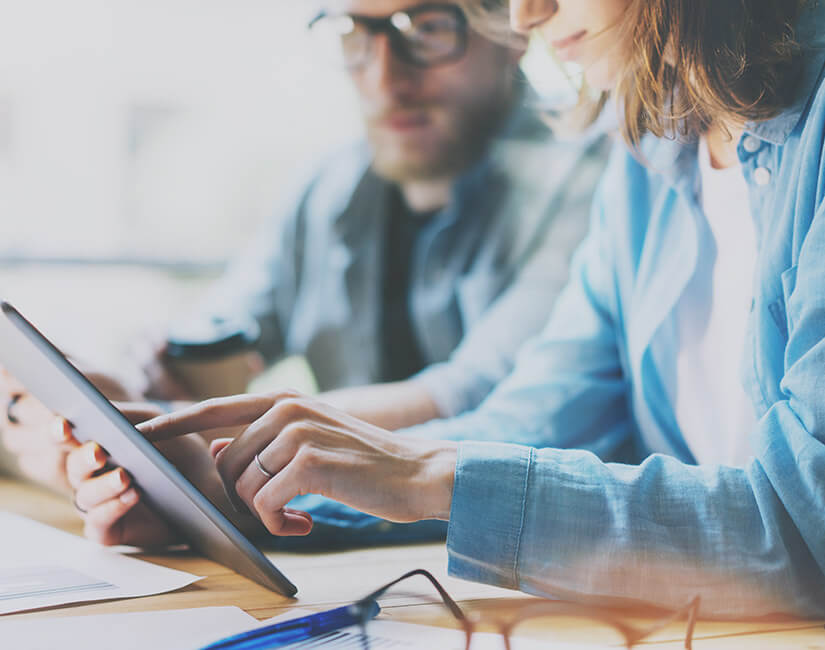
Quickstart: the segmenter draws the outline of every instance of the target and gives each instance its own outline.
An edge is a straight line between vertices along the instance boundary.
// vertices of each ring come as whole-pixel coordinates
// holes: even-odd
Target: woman
[[[295,395],[225,398],[146,423],[147,436],[160,438],[216,426],[249,425],[239,439],[212,444],[222,478],[275,535],[307,534],[313,524],[309,516],[283,507],[297,494],[319,493],[390,520],[449,519],[450,569],[456,576],[593,603],[644,601],[675,608],[701,594],[704,615],[743,617],[779,612],[822,617],[825,613],[825,406],[822,377],[825,358],[825,92],[823,85],[825,5],[781,0],[511,0],[510,17],[516,29],[538,31],[562,58],[581,63],[589,86],[613,92],[628,143],[616,149],[595,202],[590,234],[577,255],[569,282],[544,333],[524,350],[513,373],[475,413],[393,435]],[[95,524],[105,530],[130,510],[115,491],[98,493]],[[82,480],[88,468],[76,459],[74,477]]]

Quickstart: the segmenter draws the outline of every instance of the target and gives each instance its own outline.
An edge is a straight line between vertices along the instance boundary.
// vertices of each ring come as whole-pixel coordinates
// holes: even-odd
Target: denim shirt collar
[[[772,119],[756,123],[752,122],[746,125],[747,132],[775,145],[783,145],[802,119],[819,84],[825,62],[825,4],[820,0],[809,0],[798,22],[797,38],[803,49],[805,58],[796,101],[779,115]]]
[[[746,132],[774,145],[783,145],[802,119],[818,87],[825,65],[825,0],[810,0],[800,18],[797,37],[804,50],[804,60],[796,101],[777,116],[769,120],[746,123]],[[665,177],[671,186],[686,193],[697,191],[696,144],[693,140],[686,142],[680,138],[668,139],[647,135],[643,140],[640,151],[643,162]]]

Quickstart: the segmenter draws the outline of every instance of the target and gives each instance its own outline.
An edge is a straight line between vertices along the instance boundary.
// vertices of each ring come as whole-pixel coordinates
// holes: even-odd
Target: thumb
[[[211,441],[209,450],[212,457],[216,459],[220,452],[233,442],[233,438],[219,438]]]
[[[51,433],[55,441],[60,444],[64,444],[70,447],[76,447],[80,445],[73,435],[73,428],[70,422],[64,418],[57,416],[54,420],[51,426]]]

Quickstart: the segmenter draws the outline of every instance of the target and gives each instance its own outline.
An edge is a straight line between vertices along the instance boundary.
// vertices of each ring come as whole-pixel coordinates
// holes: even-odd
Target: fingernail
[[[58,418],[53,425],[53,435],[56,441],[60,443],[67,442],[71,437],[71,429],[69,426],[67,421],[61,418]]]
[[[129,490],[122,494],[119,498],[122,503],[126,505],[132,505],[138,501],[138,496],[137,491],[133,489],[129,489]]]
[[[105,460],[102,456],[102,452],[100,448],[97,444],[92,443],[86,448],[88,449],[87,456],[91,466],[98,467],[102,466]]]
[[[126,479],[125,472],[121,469],[117,469],[112,472],[111,476],[110,481],[112,488],[117,489],[124,487],[126,484]]]

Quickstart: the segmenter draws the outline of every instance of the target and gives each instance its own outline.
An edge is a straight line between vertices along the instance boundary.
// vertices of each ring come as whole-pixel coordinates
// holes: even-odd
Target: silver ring
[[[77,502],[77,497],[76,493],[73,497],[72,502],[74,506],[77,511],[83,514],[87,514],[89,510],[86,510],[79,506]]]
[[[255,463],[259,471],[268,479],[272,479],[274,476],[274,474],[268,471],[263,465],[257,453],[254,458],[255,458]]]

